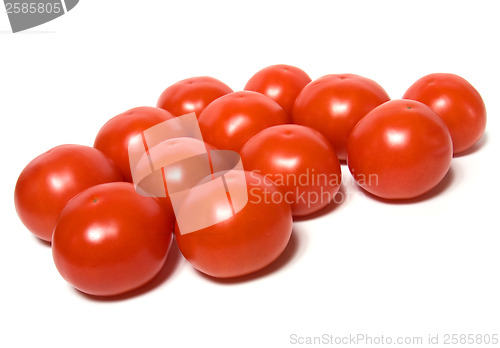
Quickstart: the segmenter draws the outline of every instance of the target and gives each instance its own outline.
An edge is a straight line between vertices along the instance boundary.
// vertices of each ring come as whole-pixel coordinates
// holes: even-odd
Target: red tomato
[[[453,141],[453,149],[455,154],[467,150],[479,140],[484,132],[486,125],[486,110],[485,105],[480,95],[477,91],[471,84],[461,77],[453,74],[437,73],[425,76],[418,80],[405,92],[403,98],[416,100],[422,102],[432,108],[444,121],[448,127]]]
[[[291,206],[293,215],[298,216],[310,214],[326,206],[332,201],[340,186],[341,178],[341,168],[334,149],[325,137],[317,131],[308,127],[297,125],[279,125],[265,129],[253,137],[245,144],[240,152],[244,169],[250,171],[254,171],[269,178],[281,189],[284,198]]]
[[[244,88],[246,90],[255,91],[263,94],[269,97],[275,101],[290,115],[296,98],[299,93],[312,79],[302,70],[296,67],[288,65],[281,64],[267,67],[259,71],[251,77]]]
[[[326,136],[335,149],[339,159],[346,160],[346,147],[349,134],[358,121],[374,108],[390,99],[388,95],[382,87],[372,80],[354,74],[341,74],[337,75],[327,75],[311,82],[301,91],[295,102],[292,114],[292,122],[311,127],[319,131]]]
[[[210,175],[214,165],[217,168],[227,167],[228,165],[215,155],[214,157],[209,156],[209,151],[215,150],[212,146],[194,138],[184,137],[178,137],[165,140],[157,145],[154,149],[154,156],[152,151],[142,156],[135,167],[135,173],[141,178],[136,191],[145,195],[158,197],[163,205],[173,213],[170,200],[165,185],[179,189],[180,188],[184,189],[195,186],[206,177]],[[151,169],[151,162],[153,162],[155,168],[162,168],[161,172],[157,172],[153,173]],[[193,162],[189,160],[198,157],[205,156],[203,160]],[[214,162],[210,167],[210,159]]]
[[[28,229],[39,238],[51,242],[54,226],[61,211],[67,202],[77,194],[85,189],[98,184],[122,180],[119,170],[103,153],[94,148],[81,145],[62,145],[54,148],[33,159],[22,171],[16,184],[14,197],[16,210],[21,220]]]
[[[88,294],[100,296],[116,295],[135,289],[152,279],[160,270],[165,262],[172,239],[173,223],[172,217],[164,212],[156,198],[142,196],[136,193],[132,184],[123,182],[98,185],[83,191],[68,203],[62,211],[54,231],[52,249],[55,264],[62,277],[77,289]]]
[[[132,182],[128,151],[129,142],[134,137],[149,128],[157,124],[165,121],[173,117],[170,113],[162,109],[151,107],[138,107],[129,110],[110,119],[99,131],[94,143],[94,147],[102,151],[116,163],[126,181]]]
[[[233,91],[232,89],[222,82],[214,78],[205,76],[194,77],[179,81],[165,89],[159,98],[157,103],[157,107],[164,109],[176,116],[181,116],[193,112],[199,117],[203,109],[214,100]]]
[[[363,118],[354,128],[349,138],[347,151],[348,155],[347,161],[351,173],[359,185],[374,195],[389,199],[404,199],[416,197],[430,190],[440,182],[447,172],[450,166],[452,157],[452,141],[447,127],[437,114],[424,104],[416,101],[408,100],[393,100],[376,108]]]
[[[285,111],[274,101],[268,97],[256,92],[250,91],[239,91],[220,97],[209,105],[201,114],[199,120],[200,127],[205,141],[222,150],[230,150],[239,151],[245,142],[260,131],[268,127],[280,124],[288,123],[289,119]]]
[[[224,278],[235,277],[251,273],[261,269],[273,262],[284,250],[290,238],[292,230],[292,218],[290,206],[284,200],[280,199],[281,193],[271,181],[258,174],[247,172],[245,176],[233,176],[228,172],[226,179],[234,188],[248,191],[248,203],[234,215],[225,198],[210,205],[212,214],[230,216],[228,219],[206,228],[182,235],[177,224],[175,229],[176,240],[183,255],[197,270],[214,277]],[[211,187],[189,197],[185,203],[185,209],[198,204],[197,202],[212,199],[215,195]]]

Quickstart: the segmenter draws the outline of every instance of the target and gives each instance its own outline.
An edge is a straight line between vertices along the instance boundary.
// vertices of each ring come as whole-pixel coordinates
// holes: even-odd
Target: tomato
[[[288,123],[289,119],[285,111],[274,101],[268,97],[259,93],[251,91],[239,91],[222,96],[210,104],[201,114],[199,120],[200,127],[205,141],[222,150],[228,150],[239,151],[245,142],[260,131],[271,126],[281,124]]]
[[[243,89],[261,93],[269,97],[275,101],[290,115],[296,98],[299,93],[312,79],[302,70],[296,67],[288,65],[281,64],[267,67],[259,71],[251,77]]]
[[[88,294],[100,296],[117,295],[137,288],[152,279],[161,269],[166,259],[173,235],[173,218],[164,212],[156,198],[141,196],[135,192],[133,184],[123,182],[98,185],[81,192],[64,207],[58,220],[54,231],[52,249],[55,264],[62,277],[80,291]]]
[[[300,216],[310,214],[324,207],[330,203],[339,189],[341,180],[341,168],[335,151],[326,138],[319,132],[311,128],[298,125],[279,125],[265,129],[253,137],[245,144],[240,152],[244,169],[250,171],[254,171],[269,178],[281,189],[284,198],[291,206],[293,215]]]
[[[442,180],[450,167],[452,156],[452,141],[446,125],[432,109],[420,102],[409,100],[394,100],[383,104],[373,110],[356,125],[349,138],[347,151],[348,155],[347,161],[350,171],[358,184],[369,192],[382,198],[393,199],[404,199],[416,197],[432,189]]]
[[[261,269],[273,262],[284,250],[290,238],[292,230],[292,218],[290,206],[283,200],[278,198],[281,194],[276,186],[268,179],[258,174],[245,172],[245,175],[233,175],[229,172],[226,176],[226,182],[230,183],[235,190],[248,190],[248,203],[234,215],[227,198],[217,199],[212,185],[188,197],[184,203],[184,210],[191,211],[195,218],[197,213],[191,209],[203,201],[212,200],[208,214],[219,216],[228,216],[229,218],[214,225],[189,233],[182,234],[177,224],[175,230],[176,240],[183,255],[195,269],[211,276],[222,278],[235,277],[251,273]]]
[[[222,82],[214,78],[205,76],[193,77],[179,81],[165,89],[159,98],[157,103],[157,107],[164,109],[176,116],[181,116],[193,112],[199,117],[204,108],[214,100],[233,91],[232,89]]]
[[[178,137],[165,140],[161,142],[148,152],[143,154],[137,161],[134,171],[135,179],[138,181],[136,191],[142,194],[159,198],[164,207],[173,213],[170,200],[168,196],[167,188],[182,190],[194,186],[200,181],[211,174],[211,170],[214,166],[217,168],[227,167],[227,164],[221,160],[218,156],[209,156],[208,151],[215,150],[212,146],[194,138],[184,137]],[[151,166],[151,162],[157,170],[152,172]],[[192,161],[197,156],[198,161]],[[210,159],[213,162],[211,167]]]
[[[389,96],[382,87],[372,80],[354,74],[339,74],[335,75],[327,75],[311,82],[302,90],[296,99],[292,113],[292,122],[311,127],[321,132],[328,139],[335,149],[339,159],[345,160],[347,140],[350,133],[359,120],[375,107],[389,100]]]
[[[94,143],[94,147],[102,151],[116,163],[126,181],[132,182],[128,151],[128,146],[131,139],[147,129],[157,124],[173,118],[171,114],[163,109],[152,107],[136,107],[116,116],[112,118],[99,130]]]
[[[445,122],[450,132],[453,142],[453,150],[455,154],[462,152],[468,149],[473,145],[481,138],[486,126],[486,110],[485,105],[480,95],[474,87],[467,81],[461,77],[453,74],[441,73],[435,73],[423,77],[414,83],[405,93],[403,98],[416,100],[422,102],[432,108]]]
[[[67,202],[77,194],[87,188],[99,184],[122,180],[119,170],[101,151],[91,147],[80,145],[61,145],[50,150],[33,159],[22,171],[16,184],[14,197],[16,210],[21,220],[28,229],[39,238],[47,241],[51,241],[54,227],[59,214]]]

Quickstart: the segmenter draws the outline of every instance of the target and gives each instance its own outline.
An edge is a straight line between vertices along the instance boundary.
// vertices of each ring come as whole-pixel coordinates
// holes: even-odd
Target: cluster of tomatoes
[[[20,218],[27,228],[39,238],[51,242],[54,261],[58,270],[67,281],[82,292],[100,296],[121,294],[141,286],[152,279],[163,267],[174,236],[182,254],[196,269],[213,277],[236,277],[254,272],[272,263],[284,250],[291,236],[293,216],[308,216],[331,203],[341,184],[341,162],[345,161],[356,182],[371,194],[386,199],[407,199],[419,196],[435,187],[447,173],[454,154],[469,150],[481,137],[486,127],[486,110],[480,95],[466,80],[454,74],[431,74],[415,82],[399,100],[391,100],[382,87],[372,80],[353,74],[326,75],[313,81],[304,71],[290,65],[274,65],[257,72],[248,82],[243,91],[235,92],[219,80],[209,77],[196,77],[180,81],[170,86],[161,94],[156,107],[137,107],[112,118],[98,131],[93,147],[78,145],[61,145],[32,160],[21,173],[15,189],[15,206]],[[228,216],[223,221],[190,233],[180,233],[169,198],[146,197],[137,193],[132,181],[128,150],[131,139],[157,124],[191,112],[195,112],[207,148],[230,150],[240,153],[245,175],[232,178],[231,186],[248,192],[248,203],[237,213],[227,202],[229,196],[212,204],[208,213]],[[217,193],[206,190],[189,200],[193,205]]]

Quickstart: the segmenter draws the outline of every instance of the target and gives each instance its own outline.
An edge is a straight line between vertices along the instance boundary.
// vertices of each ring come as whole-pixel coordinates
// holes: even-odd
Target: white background
[[[498,222],[499,88],[500,79],[498,37],[500,30],[496,1],[178,1],[83,0],[65,16],[22,33],[12,34],[5,12],[0,12],[0,45],[1,189],[2,235],[1,244],[0,346],[7,347],[282,347],[293,346],[290,336],[346,335],[364,333],[374,336],[423,336],[452,333],[500,334],[500,231]],[[236,90],[242,89],[248,78],[262,67],[279,63],[299,66],[314,79],[329,73],[356,73],[373,79],[382,85],[393,98],[400,98],[408,86],[421,76],[435,72],[451,72],[463,76],[477,88],[486,103],[489,118],[485,136],[470,154],[453,159],[451,171],[434,193],[410,204],[385,204],[365,195],[350,182],[347,168],[343,165],[345,201],[327,213],[295,223],[293,238],[283,256],[270,268],[239,281],[214,281],[193,270],[176,248],[172,249],[163,272],[147,289],[110,300],[95,300],[76,291],[60,277],[53,263],[49,246],[33,237],[17,218],[13,201],[14,186],[19,173],[32,158],[56,145],[66,143],[93,144],[94,136],[107,119],[134,106],[153,105],[166,86],[190,76],[209,75],[220,79]]]

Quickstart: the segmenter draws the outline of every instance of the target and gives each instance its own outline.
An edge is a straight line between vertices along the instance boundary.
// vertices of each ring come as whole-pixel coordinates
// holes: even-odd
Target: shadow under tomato
[[[345,198],[346,194],[345,190],[344,185],[340,185],[339,191],[335,195],[332,201],[328,205],[313,213],[307,215],[301,216],[294,216],[293,218],[294,222],[306,221],[315,219],[331,213],[337,209],[341,205],[345,202]]]
[[[197,273],[204,278],[212,282],[225,285],[229,285],[238,284],[255,280],[269,275],[281,269],[297,257],[299,249],[299,239],[302,238],[294,225],[290,239],[284,251],[274,262],[262,269],[256,272],[238,277],[230,278],[216,278],[198,271]]]
[[[388,199],[379,197],[364,190],[360,188],[359,189],[364,191],[367,196],[373,199],[382,203],[397,205],[408,204],[413,204],[429,200],[441,194],[445,191],[452,185],[456,178],[455,169],[454,171],[453,162],[447,173],[440,183],[430,190],[423,194],[413,198],[405,199]]]
[[[39,238],[35,236],[33,236],[37,241],[40,244],[46,247],[51,248],[51,242],[49,241],[44,240]]]
[[[485,132],[479,141],[469,148],[459,153],[455,154],[454,153],[454,157],[461,157],[469,155],[474,153],[478,151],[484,147],[488,141],[488,134]]]
[[[181,265],[185,263],[184,258],[181,253],[174,238],[168,254],[166,262],[158,274],[149,282],[138,288],[122,294],[111,296],[99,296],[87,294],[75,289],[73,290],[88,300],[99,302],[111,302],[127,300],[144,294],[156,288],[162,284],[168,279],[172,277],[180,267]]]

